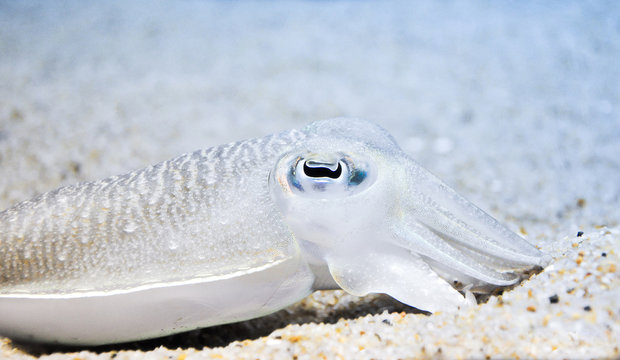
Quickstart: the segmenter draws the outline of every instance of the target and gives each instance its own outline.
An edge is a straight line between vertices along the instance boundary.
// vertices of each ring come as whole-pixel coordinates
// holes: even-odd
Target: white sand
[[[534,2],[499,4],[481,1],[443,3],[315,2],[290,3],[268,2],[108,2],[89,6],[79,1],[0,2],[0,209],[61,185],[117,174],[199,148],[301,126],[313,120],[345,115],[362,117],[377,122],[392,132],[405,150],[463,194],[552,255],[556,260],[543,272],[522,285],[469,311],[425,315],[381,310],[411,310],[381,297],[356,298],[339,292],[320,292],[292,308],[261,320],[159,340],[163,346],[197,346],[170,351],[161,347],[151,352],[55,353],[48,358],[161,358],[165,356],[195,358],[320,358],[417,358],[421,357],[470,358],[599,358],[620,356],[620,141],[620,6],[615,2],[561,2],[545,5]],[[246,337],[269,336],[199,351],[221,333],[234,333],[243,329]],[[3,355],[23,359],[29,356],[7,343],[0,346]],[[342,315],[351,319],[325,325],[317,322],[332,322]],[[118,345],[115,350],[131,349],[134,345]]]

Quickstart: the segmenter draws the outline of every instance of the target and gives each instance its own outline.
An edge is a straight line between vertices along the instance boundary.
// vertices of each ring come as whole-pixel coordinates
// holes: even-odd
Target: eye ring
[[[274,169],[269,176],[269,182],[272,190],[281,189],[275,193],[287,196],[299,196],[304,198],[321,200],[348,197],[364,192],[377,181],[378,168],[376,163],[364,155],[339,152],[319,153],[308,151],[286,153],[276,164]]]

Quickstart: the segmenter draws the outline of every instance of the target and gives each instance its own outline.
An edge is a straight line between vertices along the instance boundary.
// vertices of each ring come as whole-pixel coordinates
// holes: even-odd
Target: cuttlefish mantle
[[[71,344],[101,344],[141,339],[262,316],[292,304],[318,289],[341,288],[354,295],[385,293],[404,303],[428,311],[459,309],[468,302],[453,284],[479,291],[516,284],[525,270],[546,265],[548,259],[540,251],[445,185],[404,153],[389,134],[379,126],[356,119],[339,118],[312,123],[305,128],[201,150],[126,174],[96,181],[64,187],[23,202],[0,213],[0,334],[18,339]]]

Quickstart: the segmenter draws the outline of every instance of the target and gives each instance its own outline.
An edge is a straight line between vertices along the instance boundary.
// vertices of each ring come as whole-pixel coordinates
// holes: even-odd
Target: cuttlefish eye
[[[348,195],[361,191],[370,185],[374,180],[373,166],[367,161],[360,159],[355,159],[351,156],[343,153],[325,154],[318,154],[308,153],[308,154],[285,157],[279,163],[276,169],[276,177],[278,182],[288,193],[317,198],[330,198]]]

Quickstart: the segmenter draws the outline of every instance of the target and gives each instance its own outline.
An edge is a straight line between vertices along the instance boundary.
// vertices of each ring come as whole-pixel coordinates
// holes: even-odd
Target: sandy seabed
[[[119,174],[193,150],[300,126],[315,120],[339,116],[357,116],[379,123],[394,135],[405,151],[451,186],[555,258],[545,270],[515,288],[467,310],[423,315],[380,294],[357,298],[340,291],[319,292],[281,312],[263,318],[143,342],[96,348],[56,348],[3,341],[0,350],[5,358],[90,359],[349,358],[620,358],[620,65],[620,8],[616,2],[428,2],[217,2],[113,1],[89,4],[78,1],[0,2],[0,209],[62,185]]]

